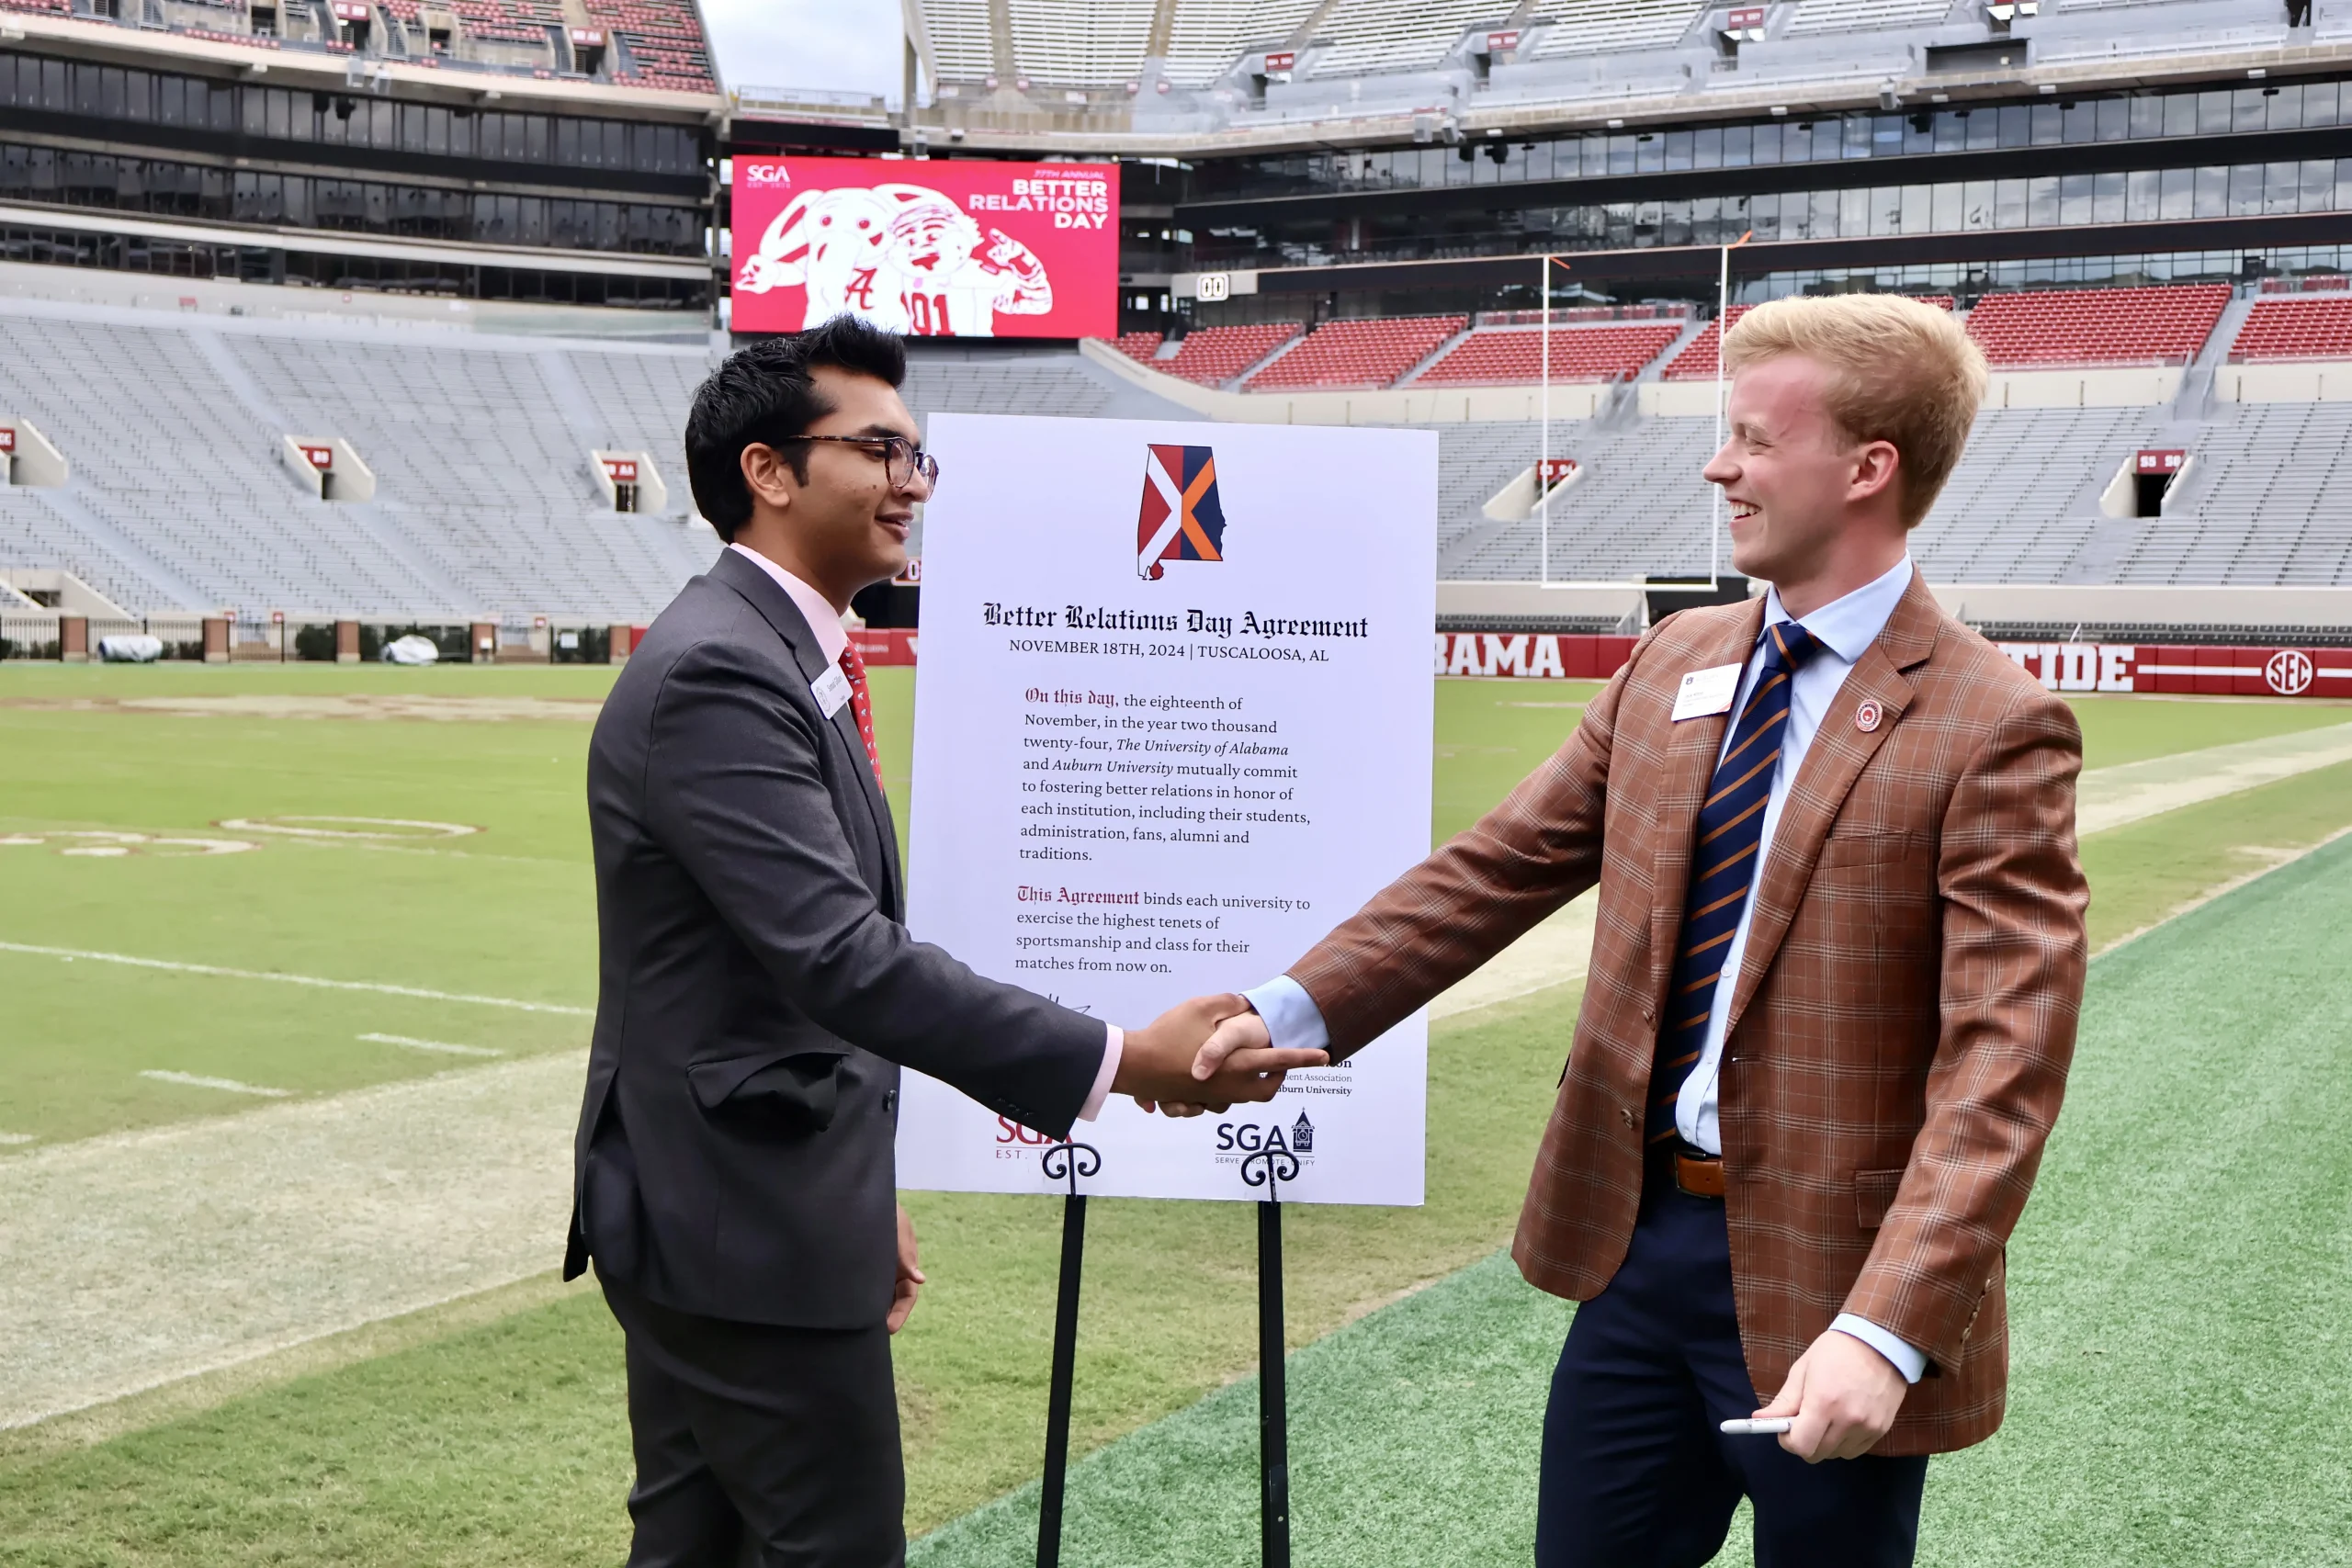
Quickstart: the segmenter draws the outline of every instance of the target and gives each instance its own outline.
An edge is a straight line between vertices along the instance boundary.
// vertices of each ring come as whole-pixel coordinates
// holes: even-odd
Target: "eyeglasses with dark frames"
[[[939,470],[937,459],[901,435],[822,435],[804,434],[787,438],[794,441],[835,443],[861,447],[884,461],[886,477],[893,490],[911,490],[919,475],[926,491],[935,490]]]

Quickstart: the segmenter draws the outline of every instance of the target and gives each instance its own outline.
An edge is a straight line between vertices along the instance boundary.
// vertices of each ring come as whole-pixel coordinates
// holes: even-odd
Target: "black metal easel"
[[[1261,1403],[1261,1561],[1264,1568],[1291,1568],[1288,1499],[1286,1389],[1285,1385],[1280,1181],[1295,1180],[1301,1168],[1295,1156],[1287,1148],[1278,1146],[1257,1149],[1243,1158],[1240,1171],[1247,1185],[1266,1188],[1268,1196],[1258,1203]]]
[[[1037,1568],[1058,1568],[1061,1538],[1087,1198],[1078,1189],[1079,1179],[1093,1177],[1101,1168],[1101,1155],[1092,1145],[1067,1140],[1045,1149],[1041,1163],[1046,1179],[1067,1181],[1059,1280],[1049,1387],[1049,1402],[1036,1559]]]

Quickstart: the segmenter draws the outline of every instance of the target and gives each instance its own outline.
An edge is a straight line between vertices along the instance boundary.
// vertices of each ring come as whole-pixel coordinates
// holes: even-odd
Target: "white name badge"
[[[1682,676],[1670,718],[1673,722],[1725,713],[1731,708],[1745,667],[1741,662],[1689,671]]]
[[[836,665],[810,683],[810,690],[825,717],[830,718],[852,697],[853,692],[849,677]]]

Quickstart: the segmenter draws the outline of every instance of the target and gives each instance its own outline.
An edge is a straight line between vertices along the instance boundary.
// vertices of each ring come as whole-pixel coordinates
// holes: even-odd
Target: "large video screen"
[[[848,311],[910,336],[1106,338],[1115,334],[1118,244],[1116,165],[808,157],[735,158],[732,177],[732,325],[741,332],[796,331]]]

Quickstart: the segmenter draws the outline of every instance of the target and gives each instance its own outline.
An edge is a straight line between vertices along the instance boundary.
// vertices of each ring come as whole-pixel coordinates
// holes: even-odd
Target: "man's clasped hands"
[[[1223,1111],[1234,1103],[1270,1101],[1280,1089],[1288,1071],[1327,1066],[1330,1058],[1324,1049],[1274,1048],[1265,1023],[1239,993],[1220,993],[1193,998],[1168,1010],[1145,1029],[1126,1031],[1112,1090],[1133,1097],[1143,1109],[1175,1117],[1195,1116],[1205,1111]]]

